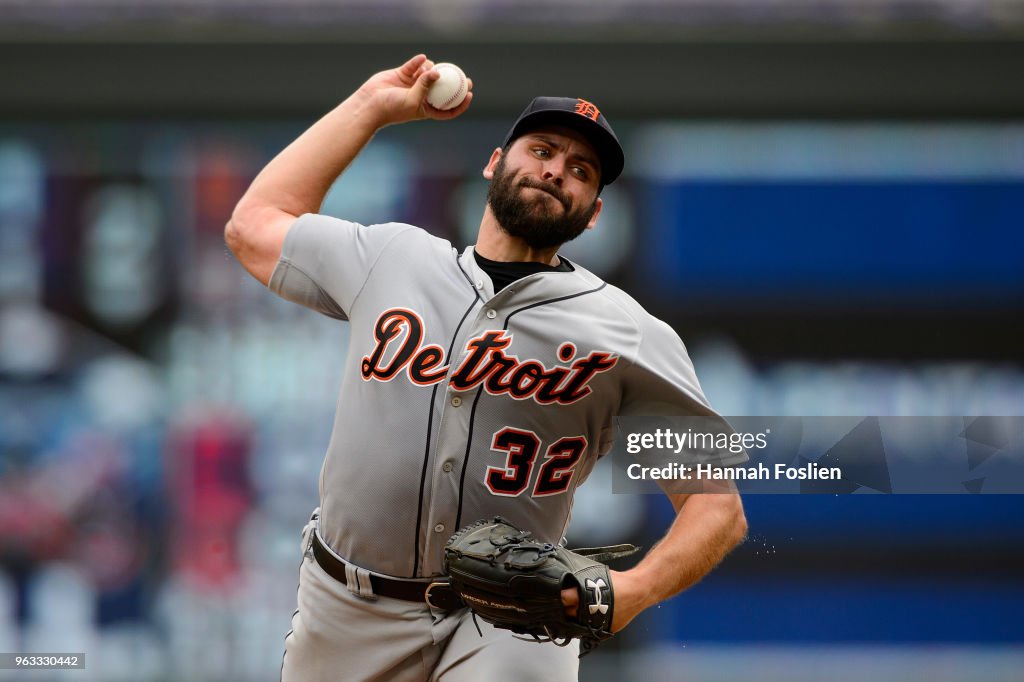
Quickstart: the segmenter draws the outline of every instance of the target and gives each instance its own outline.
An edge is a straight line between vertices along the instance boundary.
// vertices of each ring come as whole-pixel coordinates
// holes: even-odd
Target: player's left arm
[[[674,522],[662,540],[651,549],[637,566],[627,571],[611,571],[614,593],[613,632],[619,632],[642,611],[674,596],[700,581],[747,535],[747,525],[740,496],[731,481],[722,481],[718,490],[696,494],[668,494],[676,512]],[[562,591],[562,598],[568,613],[574,616],[579,597],[574,588]]]
[[[695,584],[713,569],[747,534],[747,525],[740,496],[732,481],[704,480],[704,492],[691,494],[666,492],[676,511],[676,517],[662,540],[652,548],[635,568],[621,572],[611,571],[614,599],[614,608],[611,629],[617,633],[643,610],[672,597]],[[691,360],[680,337],[667,325],[650,317],[645,329],[644,344],[638,351],[620,413],[624,415],[671,415],[716,416],[703,393]],[[571,615],[579,598],[574,590],[565,590],[562,595]],[[719,464],[728,467],[745,461],[748,457],[743,453]]]
[[[635,568],[621,572],[611,571],[615,598],[612,631],[618,632],[643,610],[672,597],[697,583],[723,560],[725,556],[746,537],[747,525],[740,496],[731,481],[723,481],[721,490],[696,494],[668,494],[676,512],[676,517],[663,539],[653,547]]]

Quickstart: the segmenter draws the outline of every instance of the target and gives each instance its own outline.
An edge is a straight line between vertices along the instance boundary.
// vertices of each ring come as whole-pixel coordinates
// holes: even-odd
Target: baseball
[[[468,92],[468,82],[465,74],[457,65],[449,63],[435,64],[434,69],[440,73],[440,77],[431,86],[428,92],[427,102],[436,109],[445,110],[453,109],[462,103]]]

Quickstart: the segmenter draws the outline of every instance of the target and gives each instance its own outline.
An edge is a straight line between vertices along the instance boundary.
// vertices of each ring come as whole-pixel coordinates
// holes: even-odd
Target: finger
[[[561,600],[565,609],[565,612],[570,616],[575,616],[578,611],[579,597],[575,589],[569,588],[561,590]]]
[[[404,64],[398,68],[399,73],[410,78],[414,78],[420,68],[420,67],[427,59],[426,55],[422,54],[418,54],[410,59]]]
[[[432,84],[440,78],[440,73],[432,69],[428,69],[419,74],[412,88],[415,92],[416,96],[423,100],[425,100],[428,91]]]
[[[434,63],[431,59],[426,59],[419,67],[416,73],[416,78],[419,78],[422,74],[431,70],[434,68]]]
[[[439,118],[438,114],[443,113],[431,106],[427,101],[428,92],[433,83],[439,79],[440,75],[437,71],[429,70],[420,75],[410,87],[405,101],[411,106],[419,110],[418,118]]]
[[[469,107],[474,96],[472,92],[468,92],[466,97],[460,105],[450,110],[440,110],[430,107],[428,103],[424,106],[428,106],[432,117],[441,120],[446,120],[457,117],[466,111]]]

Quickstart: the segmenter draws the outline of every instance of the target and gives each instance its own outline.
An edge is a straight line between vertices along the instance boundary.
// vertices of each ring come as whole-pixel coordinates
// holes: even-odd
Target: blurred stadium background
[[[536,94],[563,94],[593,99],[613,121],[627,149],[627,175],[607,192],[603,222],[569,251],[673,324],[687,341],[709,398],[726,415],[1023,415],[1024,388],[1024,1],[1008,0],[537,0],[260,0],[0,0],[0,651],[86,651],[88,668],[51,677],[81,680],[274,680],[294,603],[299,530],[316,500],[316,479],[327,438],[346,343],[344,326],[277,300],[248,278],[222,245],[222,226],[253,175],[278,149],[372,73],[419,51],[462,65],[476,81],[473,111],[455,124],[422,123],[384,130],[329,197],[323,211],[364,222],[405,219],[464,245],[476,228],[485,190],[478,172],[516,114]],[[623,635],[582,662],[584,680],[1024,680],[1024,499],[1018,496],[845,496],[747,498],[751,536],[708,581],[637,620]],[[649,546],[670,518],[663,500],[613,494],[601,468],[580,494],[570,542],[639,541]]]

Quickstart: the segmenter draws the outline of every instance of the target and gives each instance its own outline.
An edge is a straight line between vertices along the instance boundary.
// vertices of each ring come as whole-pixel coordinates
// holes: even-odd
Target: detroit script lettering
[[[425,327],[419,315],[410,309],[395,308],[383,312],[374,326],[375,349],[361,360],[361,375],[365,381],[390,381],[403,371],[414,384],[429,385],[443,381],[447,376],[449,385],[456,390],[462,391],[481,386],[492,395],[507,394],[516,399],[531,399],[541,404],[571,404],[589,395],[592,389],[587,385],[596,374],[610,370],[617,364],[619,355],[596,350],[575,361],[576,347],[570,342],[562,343],[558,349],[558,358],[563,362],[572,364],[549,367],[536,360],[522,360],[506,351],[513,339],[512,334],[504,330],[491,330],[469,340],[466,345],[467,356],[449,377],[449,365],[443,349],[437,345],[423,345]]]

